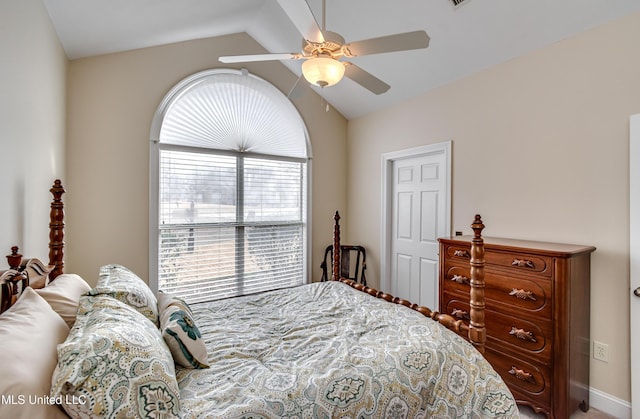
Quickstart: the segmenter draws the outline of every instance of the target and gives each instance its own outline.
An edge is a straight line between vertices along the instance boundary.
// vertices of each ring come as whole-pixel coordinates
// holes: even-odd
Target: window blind
[[[158,282],[159,288],[192,302],[217,299],[291,286],[304,283],[306,230],[305,207],[306,161],[286,158],[250,156],[213,150],[191,150],[185,147],[161,146],[160,150]]]

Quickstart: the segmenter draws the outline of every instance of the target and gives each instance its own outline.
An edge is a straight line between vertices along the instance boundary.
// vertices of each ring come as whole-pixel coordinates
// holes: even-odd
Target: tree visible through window
[[[307,265],[307,135],[300,116],[285,96],[269,83],[249,74],[228,70],[213,70],[192,76],[173,89],[160,107],[154,123],[159,125],[159,137],[153,144],[152,159],[157,159],[157,182],[152,182],[152,217],[158,221],[152,224],[152,275],[156,274],[158,288],[179,295],[191,302],[229,297],[306,283]]]

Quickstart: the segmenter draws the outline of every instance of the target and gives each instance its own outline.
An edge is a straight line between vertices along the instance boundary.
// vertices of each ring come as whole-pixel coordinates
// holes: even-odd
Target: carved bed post
[[[66,192],[60,180],[56,180],[50,190],[53,196],[53,200],[51,203],[50,220],[49,251],[49,265],[55,266],[49,275],[50,281],[54,280],[57,276],[63,273],[64,263],[63,259],[64,255],[64,204],[61,197]]]
[[[340,279],[340,226],[339,224],[340,216],[338,211],[336,211],[334,217],[335,222],[334,223],[333,249],[333,256],[332,277],[331,279],[336,281]]]
[[[484,354],[484,346],[486,339],[486,333],[484,309],[485,278],[484,267],[485,263],[484,256],[484,242],[481,233],[485,226],[482,222],[480,215],[476,215],[473,223],[471,226],[474,232],[474,237],[471,243],[470,278],[470,313],[469,336],[470,340],[479,351]]]

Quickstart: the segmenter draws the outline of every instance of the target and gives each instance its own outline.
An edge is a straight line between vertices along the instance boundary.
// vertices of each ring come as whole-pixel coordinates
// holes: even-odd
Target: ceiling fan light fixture
[[[308,59],[302,63],[302,72],[305,78],[310,83],[322,87],[332,86],[340,81],[343,77],[345,72],[345,68],[343,63],[333,58],[320,56]]]

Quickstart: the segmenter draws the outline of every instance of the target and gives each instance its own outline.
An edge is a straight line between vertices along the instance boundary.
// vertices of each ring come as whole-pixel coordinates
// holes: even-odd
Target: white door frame
[[[397,160],[422,156],[437,153],[444,153],[445,159],[444,175],[446,176],[446,189],[444,199],[446,204],[445,219],[445,224],[442,230],[450,234],[451,230],[451,159],[452,141],[448,141],[439,143],[386,153],[382,154],[382,179],[381,240],[380,287],[382,291],[390,292],[391,264],[391,248],[390,244],[391,236],[392,198],[393,162]],[[437,306],[431,309],[437,309]]]
[[[634,290],[640,286],[640,113],[630,116],[630,146],[629,150],[630,162],[630,286],[630,345],[631,363],[630,367],[631,373],[631,410],[633,419],[640,419],[640,358],[638,358],[640,351],[640,298],[634,295]]]

